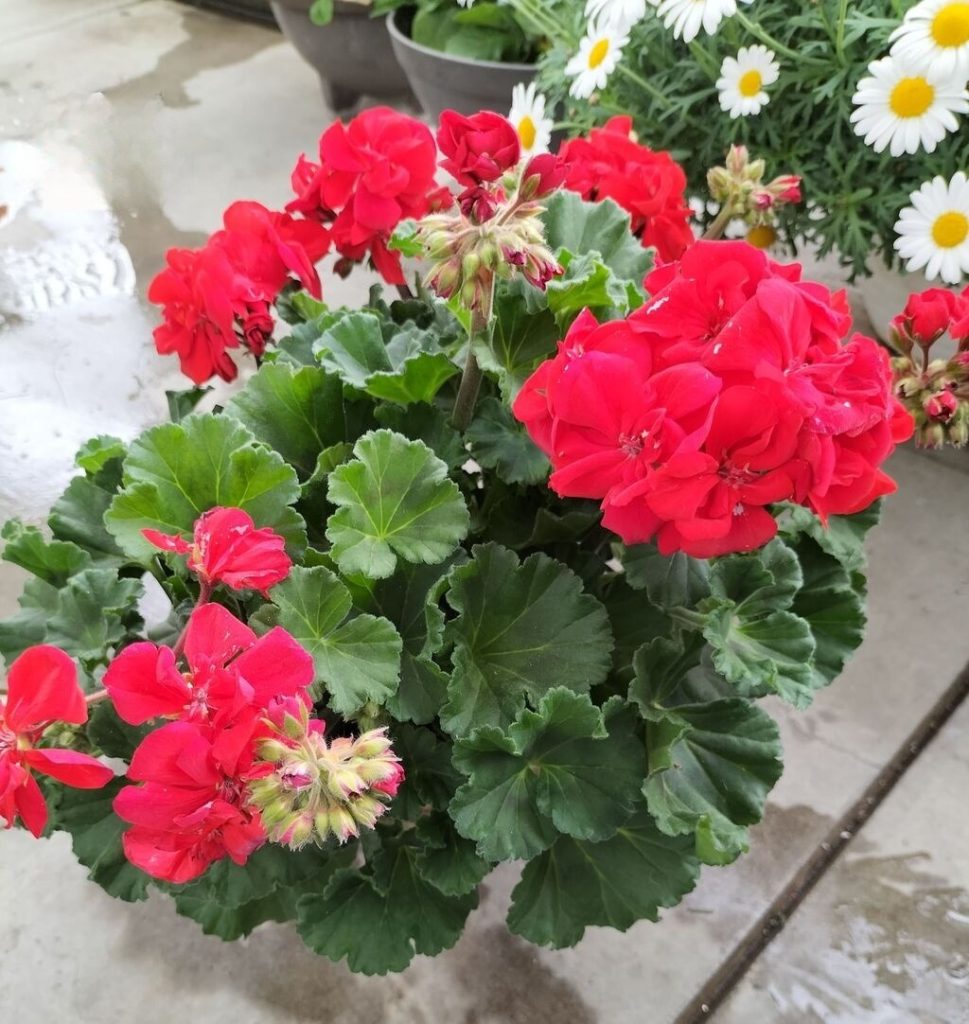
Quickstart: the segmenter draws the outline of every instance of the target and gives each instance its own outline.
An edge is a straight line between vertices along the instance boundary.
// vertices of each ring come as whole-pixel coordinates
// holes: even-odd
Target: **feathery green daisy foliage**
[[[850,119],[853,95],[870,62],[888,54],[890,36],[911,4],[910,0],[822,0],[803,3],[757,0],[722,21],[713,37],[702,33],[690,43],[675,38],[649,3],[644,18],[629,31],[630,40],[605,89],[586,101],[571,98],[564,66],[577,50],[587,22],[584,0],[508,0],[519,14],[554,43],[541,59],[539,85],[558,106],[561,119],[573,135],[618,114],[629,114],[641,141],[652,148],[669,150],[683,165],[695,195],[706,196],[706,170],[721,163],[730,144],[745,144],[753,156],[767,160],[767,177],[791,173],[803,178],[804,203],[781,211],[781,231],[790,245],[810,245],[822,255],[833,252],[852,275],[870,273],[876,260],[893,263],[894,224],[914,191],[937,174],[947,178],[969,166],[969,131],[951,133],[931,152],[893,158],[887,150],[879,155],[855,134]],[[724,58],[736,56],[739,48],[760,43],[773,50],[781,69],[778,81],[766,88],[770,101],[758,114],[734,119],[720,107],[716,85]]]

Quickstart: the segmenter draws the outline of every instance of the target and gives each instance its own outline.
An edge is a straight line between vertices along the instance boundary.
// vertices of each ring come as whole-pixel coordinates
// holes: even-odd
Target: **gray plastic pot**
[[[485,109],[505,114],[511,105],[513,87],[520,82],[529,83],[536,75],[535,65],[474,60],[448,54],[416,44],[409,36],[411,12],[401,8],[387,16],[387,29],[399,64],[403,67],[415,95],[426,113],[436,120],[444,109],[453,109],[465,114],[472,114]]]
[[[343,112],[354,106],[363,95],[384,99],[413,100],[406,76],[398,63],[381,19],[371,19],[369,6],[336,0],[333,20],[323,27],[315,24],[308,18],[312,0],[271,0],[271,8],[282,31],[299,53],[318,73],[325,102],[334,111]]]

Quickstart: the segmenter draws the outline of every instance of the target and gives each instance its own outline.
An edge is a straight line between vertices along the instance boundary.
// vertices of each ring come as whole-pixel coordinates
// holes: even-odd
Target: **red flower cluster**
[[[912,421],[893,397],[888,358],[874,341],[857,335],[843,342],[851,321],[844,295],[800,280],[800,265],[780,266],[744,242],[699,242],[679,262],[654,271],[645,281],[652,300],[626,320],[598,325],[589,312],[577,319],[554,359],[544,362],[526,383],[513,409],[554,465],[550,484],[560,495],[601,499],[605,525],[631,544],[655,539],[664,555],[680,550],[701,558],[758,548],[774,536],[778,527],[767,506],[784,500],[805,504],[821,516],[856,513],[896,487],[880,467],[896,444],[912,433]]]
[[[448,191],[435,188],[437,151],[431,131],[422,123],[384,106],[364,110],[347,125],[336,121],[322,135],[319,142],[319,165],[301,156],[290,178],[297,198],[288,204],[287,211],[299,212],[328,225],[334,246],[349,264],[369,257],[379,273],[391,284],[404,284],[400,255],[386,248],[392,232],[403,219],[421,217],[430,211],[450,204]]]
[[[78,683],[76,666],[66,653],[51,646],[41,645],[27,649],[10,666],[7,682],[8,689],[6,703],[0,702],[0,814],[9,829],[19,817],[34,836],[39,837],[43,832],[48,815],[45,799],[31,771],[36,771],[76,788],[90,789],[103,787],[114,778],[114,772],[94,758],[68,749],[35,746],[43,734],[53,723],[80,725],[87,721],[88,714],[86,701]]]
[[[200,250],[172,249],[166,253],[167,267],[152,280],[148,290],[149,300],[163,307],[164,322],[153,331],[158,353],[178,355],[182,372],[199,385],[216,375],[229,382],[235,378],[238,369],[227,351],[242,343],[257,357],[261,356],[274,328],[270,307],[292,274],[316,297],[320,297],[320,281],[314,266],[329,248],[329,233],[319,224],[269,210],[255,202],[236,202],[224,212],[223,227]]]
[[[235,589],[256,589],[268,598],[268,590],[286,578],[293,564],[285,552],[285,540],[269,528],[256,529],[252,518],[240,508],[216,507],[203,514],[195,523],[193,541],[190,545],[183,537],[148,529],[142,531],[145,538],[160,550],[188,555],[187,566],[208,589],[219,582]]]
[[[941,288],[932,288],[910,295],[904,311],[892,320],[891,328],[896,339],[907,352],[916,344],[925,349],[929,348],[940,338],[947,333],[963,347],[969,340],[969,286],[960,294]]]
[[[685,200],[686,178],[684,171],[667,152],[654,152],[631,138],[632,122],[631,117],[614,117],[602,128],[592,130],[587,137],[569,140],[560,147],[559,154],[566,166],[565,187],[592,201],[610,198],[631,215],[633,232],[642,240],[643,245],[655,247],[662,261],[677,260],[694,240],[689,224],[691,212]]]
[[[304,699],[314,676],[313,659],[287,632],[277,627],[258,640],[253,631],[217,604],[203,604],[192,614],[186,633],[184,649],[188,672],[179,671],[174,650],[143,641],[124,649],[109,667],[103,683],[121,719],[136,726],[158,717],[174,719],[148,735],[134,753],[127,777],[138,785],[125,787],[114,800],[115,813],[133,826],[125,833],[123,843],[127,858],[146,873],[173,882],[188,882],[226,855],[241,865],[267,838],[257,810],[251,806],[247,786],[253,767],[257,740],[266,734],[265,716],[277,699],[297,696]]]

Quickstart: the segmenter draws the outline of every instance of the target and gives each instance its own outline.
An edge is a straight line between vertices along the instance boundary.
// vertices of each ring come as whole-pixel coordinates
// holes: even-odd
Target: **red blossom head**
[[[474,186],[497,181],[504,173],[517,165],[521,155],[521,146],[518,134],[514,127],[505,117],[490,111],[483,111],[469,117],[452,110],[445,110],[440,118],[437,140],[441,152],[445,158],[440,165],[464,186]]]
[[[964,329],[969,334],[969,299],[942,288],[932,288],[910,295],[903,312],[893,319],[891,326],[898,341],[908,350],[914,343],[925,349],[930,348],[938,339],[951,330],[953,338],[959,339]]]
[[[6,703],[0,702],[0,814],[9,829],[19,817],[34,836],[41,836],[47,821],[46,801],[31,771],[36,771],[72,787],[90,789],[103,787],[114,778],[114,772],[94,758],[71,750],[37,745],[47,728],[54,723],[80,725],[87,721],[87,704],[78,682],[76,664],[62,651],[47,644],[26,649],[11,665],[8,673]]]
[[[269,308],[292,275],[318,299],[322,293],[315,265],[330,247],[329,232],[319,224],[269,210],[256,202],[236,202],[224,212],[224,226],[200,250],[172,249],[166,255],[167,267],[152,280],[148,290],[148,300],[161,306],[164,322],[153,332],[158,353],[178,355],[182,372],[199,385],[216,376],[231,382],[238,370],[227,350],[245,343],[256,356],[261,356],[274,328]]]
[[[141,531],[147,540],[161,550],[188,555],[187,566],[207,587],[222,583],[234,589],[254,589],[268,597],[268,590],[289,576],[292,563],[285,551],[285,540],[269,528],[257,529],[251,517],[242,509],[230,507],[217,507],[203,514],[196,522],[191,545],[179,536],[148,529]]]
[[[662,261],[677,260],[694,240],[690,225],[691,211],[685,200],[686,174],[667,152],[655,152],[633,140],[631,117],[614,117],[602,128],[592,130],[588,137],[570,140],[562,145],[559,154],[565,166],[565,187],[588,200],[611,199],[631,215],[633,231],[645,245],[655,247]]]
[[[135,751],[127,777],[135,784],[120,791],[114,805],[117,815],[134,826],[123,836],[127,859],[152,876],[175,882],[189,881],[225,855],[241,864],[267,837],[258,810],[251,805],[249,786],[261,774],[255,760],[257,745],[272,732],[267,719],[281,708],[310,706],[307,690],[315,676],[312,657],[285,631],[277,626],[261,638],[218,604],[205,604],[192,613],[184,639],[185,672],[179,670],[175,651],[146,642],[127,646],[110,664],[103,683],[121,720],[138,725],[160,718],[170,721],[147,736]]]
[[[575,323],[554,358],[540,365],[519,394],[512,410],[553,463],[550,484],[560,495],[600,499],[606,526],[630,544],[654,540],[665,555],[678,550],[702,558],[760,547],[777,533],[771,505],[785,500],[805,504],[822,517],[857,512],[895,487],[880,467],[897,443],[912,433],[912,422],[893,397],[889,359],[873,340],[857,336],[845,341],[850,321],[844,297],[801,279],[799,266],[781,267],[746,243],[700,242],[677,264],[658,269],[647,278],[651,301],[625,320],[599,325],[587,311]]]
[[[437,151],[432,134],[424,123],[383,106],[367,109],[346,124],[337,121],[324,132],[319,141],[319,165],[301,157],[291,179],[297,196],[286,208],[329,225],[333,243],[347,265],[368,257],[389,284],[404,284],[400,255],[389,250],[386,244],[397,225],[404,219],[419,218],[450,201],[435,185]]]

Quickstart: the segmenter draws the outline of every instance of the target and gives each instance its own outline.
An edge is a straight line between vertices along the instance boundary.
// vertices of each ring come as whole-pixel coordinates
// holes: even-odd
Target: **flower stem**
[[[485,296],[480,307],[472,310],[469,331],[469,345],[467,357],[452,417],[452,425],[463,434],[471,423],[483,376],[474,353],[474,344],[477,339],[482,339],[487,345],[491,343],[492,322],[495,288],[495,278],[492,274],[490,286],[485,292]]]
[[[815,58],[810,58],[796,52],[783,44],[762,28],[760,24],[751,20],[742,10],[738,10],[734,16],[743,27],[760,41],[774,50],[776,54],[781,54],[801,64],[806,63],[818,64],[820,62]]]
[[[85,696],[85,702],[89,707],[107,698],[109,692],[105,689],[101,689]]]
[[[727,227],[734,216],[733,205],[727,201],[721,208],[716,216],[702,236],[702,240],[717,240],[722,238]]]
[[[396,288],[399,296],[401,300],[408,301],[415,298],[414,293],[406,283],[397,285]]]
[[[670,105],[669,99],[655,86],[651,83],[642,75],[624,63],[620,63],[617,67],[617,71],[627,79],[640,87],[645,92],[662,108],[668,108]]]
[[[839,57],[843,57],[844,49],[845,33],[848,8],[848,0],[840,0],[835,45],[836,52]]]

